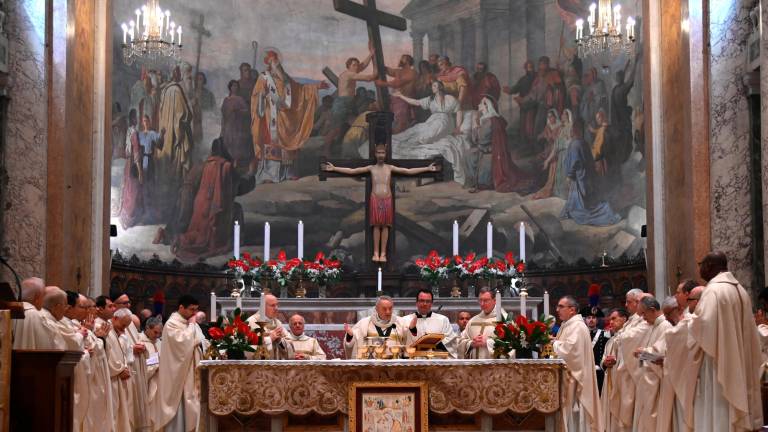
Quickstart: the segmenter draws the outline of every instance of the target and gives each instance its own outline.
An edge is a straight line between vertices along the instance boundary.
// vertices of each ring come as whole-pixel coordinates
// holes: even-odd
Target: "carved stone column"
[[[424,59],[424,55],[423,50],[424,46],[423,41],[425,32],[411,31],[411,35],[412,39],[413,49],[414,67],[417,67],[419,62]]]
[[[475,57],[474,59],[475,63],[482,62],[488,63],[488,38],[486,29],[487,25],[487,13],[485,10],[481,9],[479,14],[474,21],[475,39]]]

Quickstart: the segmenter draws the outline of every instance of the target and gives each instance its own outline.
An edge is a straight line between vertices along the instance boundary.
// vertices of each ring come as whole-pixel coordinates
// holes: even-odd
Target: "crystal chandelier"
[[[146,64],[152,64],[167,60],[174,61],[180,59],[181,50],[182,26],[177,26],[170,18],[170,10],[163,11],[159,4],[159,0],[149,0],[145,5],[135,11],[136,18],[130,20],[128,24],[122,23],[123,36],[122,51],[125,64],[130,65],[137,61]]]
[[[607,52],[614,56],[624,52],[630,54],[634,48],[635,34],[635,19],[631,17],[626,18],[625,34],[622,34],[621,5],[612,6],[611,0],[599,0],[599,6],[593,2],[589,8],[590,14],[587,19],[589,34],[584,35],[584,20],[579,18],[576,22],[576,41],[579,57],[583,58]]]

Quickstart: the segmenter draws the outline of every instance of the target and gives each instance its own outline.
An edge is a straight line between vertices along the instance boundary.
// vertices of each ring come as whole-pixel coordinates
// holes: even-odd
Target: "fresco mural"
[[[304,255],[333,252],[353,268],[361,268],[365,261],[365,182],[352,178],[318,179],[320,157],[356,159],[368,158],[366,113],[377,110],[376,87],[388,87],[394,114],[392,153],[395,158],[428,159],[439,155],[445,159],[444,181],[401,179],[396,184],[396,265],[400,266],[433,248],[450,254],[452,222],[462,223],[461,252],[485,251],[485,221],[495,223],[494,252],[518,251],[518,223],[526,222],[528,259],[544,266],[593,260],[599,256],[636,255],[642,251],[641,227],[646,221],[645,174],[641,69],[641,39],[632,53],[579,58],[574,41],[574,12],[586,13],[588,3],[575,0],[509,1],[379,0],[379,9],[406,18],[408,31],[381,28],[382,49],[389,80],[376,80],[365,21],[334,11],[333,0],[221,0],[178,0],[161,2],[184,27],[182,59],[176,63],[125,66],[120,55],[121,23],[130,18],[140,1],[119,0],[114,3],[113,126],[111,212],[119,233],[110,246],[124,256],[219,265],[232,255],[234,220],[241,224],[241,249],[262,256],[265,221],[271,224],[271,255],[284,248],[290,257],[297,253],[297,222],[304,221]],[[623,16],[634,16],[641,26],[641,2],[623,2]]]

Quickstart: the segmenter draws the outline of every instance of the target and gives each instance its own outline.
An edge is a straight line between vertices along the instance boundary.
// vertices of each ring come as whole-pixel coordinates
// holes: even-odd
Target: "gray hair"
[[[578,310],[579,309],[579,305],[577,301],[574,297],[570,295],[565,296],[560,299],[565,299],[568,304],[568,306],[573,307]]]
[[[50,310],[54,307],[62,303],[66,303],[67,299],[66,293],[58,287],[51,286],[45,288],[45,295],[43,299],[42,307],[48,310]]]
[[[130,317],[133,315],[131,311],[127,308],[123,308],[116,310],[113,315],[113,318],[117,318],[119,319],[125,317]]]
[[[646,296],[641,299],[640,302],[644,307],[646,310],[651,309],[657,310],[657,311],[661,309],[659,302],[653,297],[651,296]]]
[[[292,315],[289,318],[289,322],[295,317],[299,317],[303,323],[306,323],[305,318],[301,315],[297,313]]]
[[[626,298],[629,299],[631,298],[636,300],[637,299],[645,293],[640,289],[638,288],[634,288],[629,290],[626,294]]]
[[[148,318],[145,323],[145,329],[148,329],[153,328],[157,326],[162,326],[163,323],[161,314],[153,317]]]
[[[21,282],[22,296],[22,300],[28,302],[34,301],[37,296],[42,293],[45,287],[44,281],[40,278],[36,277],[32,277],[25,279]]]
[[[679,306],[677,301],[675,297],[669,297],[665,298],[662,304],[662,310],[667,311],[665,310],[675,309]]]
[[[382,295],[377,298],[376,305],[377,306],[383,301],[388,301],[394,304],[394,301],[392,297],[386,295]]]

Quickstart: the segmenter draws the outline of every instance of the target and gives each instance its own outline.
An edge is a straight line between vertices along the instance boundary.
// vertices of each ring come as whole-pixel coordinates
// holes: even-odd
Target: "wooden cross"
[[[191,25],[193,30],[197,31],[196,52],[196,60],[195,65],[193,82],[196,83],[197,81],[197,75],[199,71],[200,60],[203,37],[211,37],[211,34],[209,30],[205,28],[204,23],[204,15],[200,13],[198,22],[196,22]]]
[[[432,178],[436,181],[442,181],[444,165],[442,156],[438,156],[431,160],[419,159],[391,159],[391,127],[394,116],[392,112],[371,112],[365,116],[369,126],[369,159],[332,159],[320,158],[319,181],[325,181],[329,177],[351,177],[340,173],[324,171],[323,166],[327,161],[338,167],[356,168],[376,164],[375,153],[376,144],[385,143],[387,147],[387,154],[386,163],[396,166],[406,168],[424,167],[434,162],[438,165],[439,171],[407,176],[407,178]],[[360,176],[366,178],[365,219],[365,243],[367,270],[373,270],[378,264],[370,260],[373,250],[372,230],[369,223],[370,219],[369,208],[371,196],[372,181],[369,174],[364,174]],[[396,214],[395,197],[395,178],[397,174],[393,174],[390,185],[393,207],[393,225],[389,232],[389,237],[387,245],[387,255],[388,259],[386,266],[389,271],[395,271],[395,233],[398,227]]]
[[[380,33],[380,26],[391,28],[397,30],[403,31],[407,30],[407,23],[404,18],[381,11],[376,8],[376,0],[363,0],[363,4],[356,3],[350,0],[334,0],[334,9],[338,12],[366,21],[370,43],[374,51],[374,66],[377,72],[377,80],[386,81],[387,79]],[[389,94],[386,86],[381,87],[377,86],[377,100],[380,111],[389,111]]]

